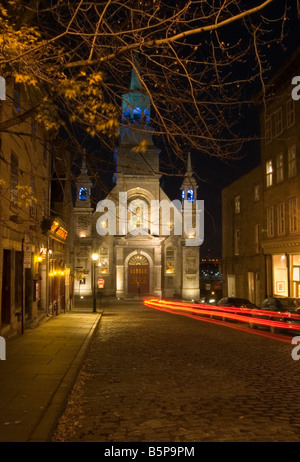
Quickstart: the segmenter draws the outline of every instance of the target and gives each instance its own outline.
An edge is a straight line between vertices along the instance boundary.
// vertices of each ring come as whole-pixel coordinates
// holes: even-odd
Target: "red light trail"
[[[278,321],[266,319],[262,319],[260,316],[276,317],[282,319],[286,318],[290,320],[292,319],[300,321],[300,315],[282,312],[241,308],[229,307],[222,307],[209,305],[167,301],[169,300],[151,299],[144,301],[144,305],[156,309],[174,314],[178,314],[190,317],[198,320],[220,324],[224,325],[224,322],[207,318],[199,315],[219,317],[220,319],[233,320],[239,321],[245,323],[251,323],[256,325],[277,327],[278,328],[288,330],[299,331],[300,335],[300,323],[296,324],[282,321]],[[276,338],[281,340],[290,342],[290,339],[284,340],[277,335],[272,334],[272,338]],[[251,330],[254,334],[266,336],[266,334]],[[241,330],[246,330],[230,325],[230,327],[237,328]],[[247,314],[251,314],[251,316],[247,316]],[[248,327],[246,332],[249,332]]]

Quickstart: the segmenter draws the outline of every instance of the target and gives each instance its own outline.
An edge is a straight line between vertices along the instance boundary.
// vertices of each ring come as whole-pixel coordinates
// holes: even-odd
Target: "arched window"
[[[126,108],[125,109],[123,113],[123,122],[128,122],[130,121],[130,117],[131,113],[129,108],[128,107]]]
[[[169,246],[168,248],[167,246],[165,257],[165,273],[168,274],[175,274],[175,251],[173,247]]]
[[[144,112],[144,116],[145,122],[146,124],[150,124],[150,113],[148,109],[145,109]]]
[[[88,193],[87,188],[83,187],[82,186],[79,190],[78,196],[80,201],[81,200],[83,201],[87,200]]]
[[[100,247],[99,256],[99,273],[102,274],[108,274],[109,272],[109,250],[107,246],[104,245]]]
[[[133,110],[132,114],[133,116],[133,120],[136,122],[140,121],[142,117],[142,112],[140,108],[139,107],[135,107]]]
[[[128,227],[129,232],[140,229],[148,229],[148,205],[146,201],[142,199],[137,198],[128,203],[128,209],[129,213],[128,220],[129,220]]]
[[[187,200],[193,202],[194,200],[194,191],[191,189],[190,188],[187,192]]]

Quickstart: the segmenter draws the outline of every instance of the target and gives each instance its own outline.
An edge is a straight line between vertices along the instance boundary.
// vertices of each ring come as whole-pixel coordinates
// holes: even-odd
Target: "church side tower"
[[[91,191],[92,183],[88,171],[85,158],[83,157],[80,175],[76,178],[76,198],[74,210],[74,227],[73,231],[74,235],[74,273],[75,279],[74,284],[75,294],[83,296],[91,294],[91,256],[93,244],[92,235],[92,215],[94,210],[91,206]]]
[[[200,283],[199,279],[200,275],[200,246],[187,245],[187,241],[193,242],[193,238],[195,238],[195,232],[193,230],[184,229],[182,245],[182,298],[188,300],[199,300],[200,296]],[[187,217],[187,221],[195,230],[197,217],[196,214],[196,206],[198,185],[193,175],[190,152],[188,154],[187,169],[183,183],[181,187],[183,207],[183,222],[184,224]]]

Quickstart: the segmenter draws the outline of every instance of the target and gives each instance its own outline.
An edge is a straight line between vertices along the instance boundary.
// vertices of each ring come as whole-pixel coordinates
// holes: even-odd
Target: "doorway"
[[[128,262],[128,293],[133,294],[144,294],[149,293],[149,261],[145,256],[141,255],[133,255]]]

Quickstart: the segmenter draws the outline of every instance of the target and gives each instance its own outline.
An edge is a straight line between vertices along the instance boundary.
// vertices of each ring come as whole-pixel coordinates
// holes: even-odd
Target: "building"
[[[49,203],[50,191],[50,162],[49,147],[44,134],[32,116],[24,120],[9,131],[0,133],[1,150],[0,155],[0,306],[1,313],[0,322],[0,335],[4,336],[13,334],[23,329],[27,324],[35,322],[46,313],[47,306],[47,295],[48,287],[47,283],[48,239],[43,230],[45,220],[49,219],[50,211]],[[0,120],[5,121],[22,114],[30,107],[29,97],[23,86],[16,84],[12,81],[8,81],[6,88],[6,99],[0,101],[1,109]]]
[[[259,105],[261,132],[261,161],[258,167],[223,190],[222,200],[223,210],[223,265],[225,294],[248,298],[257,304],[269,295],[300,297],[300,225],[299,221],[300,209],[300,103],[291,98],[293,87],[291,83],[293,77],[300,74],[300,53],[298,49],[290,60],[275,76],[267,87],[266,104]]]
[[[74,235],[71,239],[74,246],[74,294],[82,297],[92,294],[94,285],[99,279],[104,281],[103,294],[119,298],[132,298],[142,296],[169,297],[178,297],[186,299],[199,299],[199,258],[200,250],[196,224],[199,217],[196,206],[197,186],[192,172],[190,155],[187,160],[187,171],[181,189],[182,201],[172,202],[160,186],[159,161],[159,149],[154,145],[152,137],[153,131],[150,125],[150,97],[143,92],[138,72],[132,70],[131,83],[129,92],[123,95],[122,118],[119,134],[119,146],[115,153],[116,170],[114,177],[115,186],[104,201],[100,202],[95,211],[91,204],[91,181],[86,163],[83,161],[81,172],[76,181],[77,192],[74,210]],[[184,226],[184,217],[190,222],[189,226]],[[96,259],[94,264],[91,257],[94,253]]]

